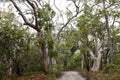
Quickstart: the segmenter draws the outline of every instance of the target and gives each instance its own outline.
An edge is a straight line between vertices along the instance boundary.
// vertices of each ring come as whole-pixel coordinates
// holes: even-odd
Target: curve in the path
[[[61,73],[64,74],[59,78],[55,80],[87,80],[85,78],[81,76],[78,72],[74,71],[66,71]]]

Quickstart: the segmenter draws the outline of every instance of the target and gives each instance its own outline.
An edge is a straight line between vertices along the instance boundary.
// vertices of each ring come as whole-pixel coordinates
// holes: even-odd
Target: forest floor
[[[83,70],[69,71],[63,71],[60,75],[57,79],[55,79],[55,75],[57,74],[51,72],[50,74],[46,75],[42,72],[35,72],[27,74],[28,75],[18,76],[14,75],[10,76],[6,76],[2,79],[0,77],[0,80],[116,80],[120,80],[120,67],[110,67],[112,68],[108,67],[107,68],[101,71],[95,72]]]
[[[9,76],[6,76],[2,79],[0,79],[1,80],[47,80],[48,76],[48,75],[43,74],[45,73],[41,73],[35,72],[37,73],[31,73],[26,75],[20,76],[13,75]]]
[[[76,71],[65,71],[61,73],[61,77],[60,75],[57,79],[54,78],[56,77],[54,77],[50,74],[51,75],[46,75],[43,73],[33,73],[23,76],[17,76],[13,75],[11,76],[7,76],[1,80],[87,80],[85,78],[80,75],[82,74],[80,74]]]

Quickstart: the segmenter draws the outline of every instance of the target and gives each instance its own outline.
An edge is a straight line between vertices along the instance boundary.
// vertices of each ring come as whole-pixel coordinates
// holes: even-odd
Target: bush
[[[73,69],[72,70],[79,68],[81,64],[81,54],[79,53],[75,54],[69,59],[69,60],[67,64],[67,69],[69,70]]]
[[[24,75],[30,72],[42,72],[43,70],[43,62],[41,58],[40,54],[34,53],[35,54],[30,53],[32,54],[26,54],[24,55],[20,58],[18,58],[14,59],[13,69],[15,73],[15,74],[20,75]]]
[[[52,65],[51,70],[50,68],[50,73],[54,73],[52,74],[56,77],[59,77],[60,76],[62,71],[62,67],[61,66],[56,64],[57,65]]]
[[[1,60],[0,62],[0,78],[2,78],[5,74],[5,65]]]
[[[112,64],[108,64],[107,66],[103,68],[102,73],[102,74],[106,74],[107,75],[107,79],[110,80],[120,80],[120,66],[118,65]]]
[[[76,60],[70,60],[72,61],[68,62],[67,67],[68,71],[69,69],[72,70],[70,69],[75,69],[77,66],[76,62],[74,61]]]
[[[103,68],[102,73],[110,73],[116,71],[120,71],[119,68],[120,70],[120,66],[112,64],[107,64],[106,67]]]

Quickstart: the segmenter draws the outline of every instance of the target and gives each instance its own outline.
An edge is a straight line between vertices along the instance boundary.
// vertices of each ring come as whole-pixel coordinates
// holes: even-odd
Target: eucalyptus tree
[[[17,10],[23,19],[24,20],[24,24],[27,25],[35,30],[38,34],[41,41],[39,42],[41,43],[40,48],[40,53],[42,56],[42,57],[44,64],[44,72],[47,73],[48,73],[49,63],[49,59],[48,55],[51,55],[49,54],[48,53],[50,49],[51,49],[53,44],[50,42],[54,42],[52,40],[52,36],[51,32],[54,27],[52,23],[52,19],[55,15],[55,14],[54,10],[49,6],[51,5],[43,1],[38,0],[34,0],[30,1],[32,0],[20,1],[18,0],[19,4],[21,2],[25,2],[22,4],[26,4],[27,9],[26,10],[26,14],[28,10],[28,15],[29,13],[32,17],[32,19],[33,23],[29,21],[29,20],[24,13],[20,7],[17,3],[17,2],[13,0],[9,0],[13,3],[14,6]]]
[[[107,31],[108,39],[108,44],[110,59],[110,63],[114,63],[114,59],[113,58],[114,55],[113,52],[114,54],[113,49],[113,39],[112,41],[113,34],[112,36],[111,31],[110,27],[115,27],[115,24],[118,19],[116,18],[119,18],[120,14],[118,13],[120,13],[118,9],[120,7],[119,3],[120,5],[120,1],[118,0],[109,0],[108,2],[103,0],[102,1],[104,14],[103,14],[105,21],[105,26]],[[112,18],[112,24],[110,24],[110,18]]]
[[[112,51],[113,50],[112,43],[113,45],[112,40],[112,35],[111,30],[113,26],[115,29],[115,23],[118,19],[116,18],[119,17],[119,12],[118,8],[115,9],[112,8],[119,7],[119,1],[115,0],[111,1],[107,1],[103,0],[104,1],[99,1],[93,0],[91,5],[88,0],[88,2],[84,2],[85,6],[84,4],[84,13],[80,17],[78,21],[78,27],[80,31],[81,35],[81,38],[83,38],[82,43],[83,44],[85,45],[86,42],[88,42],[88,44],[86,44],[87,48],[85,49],[89,48],[91,48],[87,50],[89,51],[90,49],[90,52],[89,52],[93,59],[94,60],[93,65],[91,69],[93,71],[98,71],[100,67],[101,57],[102,59],[102,54],[103,48],[104,50],[107,44],[109,49],[110,49],[108,53],[111,55],[112,54],[113,54]],[[93,44],[91,47],[90,43],[92,39],[93,40],[92,43]],[[111,59],[113,59],[113,55],[110,58]],[[115,10],[116,13],[114,13],[114,9]],[[108,39],[106,42],[106,38]],[[112,23],[112,24],[110,23],[111,21]]]
[[[101,63],[102,58],[104,62],[105,61],[108,61],[105,64],[108,63],[114,62],[113,61],[113,51],[113,46],[112,38],[113,36],[111,30],[112,32],[113,27],[117,29],[115,26],[117,24],[119,24],[119,2],[120,4],[119,0],[93,0],[89,1],[85,0],[87,1],[82,1],[83,5],[82,11],[82,12],[79,16],[78,20],[77,25],[76,25],[79,30],[78,31],[77,35],[80,35],[76,37],[75,38],[79,38],[78,41],[80,41],[80,46],[85,49],[81,50],[83,49],[80,50],[83,51],[86,62],[87,69],[89,70],[90,67],[92,67],[91,70],[94,71],[98,71],[100,67],[100,64],[103,64],[105,62]],[[64,31],[62,36],[62,32],[61,35],[61,41],[63,40],[64,42],[65,36],[68,40],[69,41],[74,40],[74,38],[74,37],[71,39],[67,37],[64,33]],[[61,27],[62,31],[64,27],[64,30],[69,32],[68,28],[66,28],[67,26],[68,25]],[[108,49],[107,53],[103,53],[106,47],[108,48]],[[77,5],[78,9],[82,9],[78,6],[80,5]],[[93,59],[93,65],[90,64],[92,64],[91,59]],[[107,56],[106,59],[102,57]],[[72,45],[71,43],[69,47]],[[65,33],[68,35],[67,32]],[[64,39],[63,37],[64,34],[64,37],[65,35]],[[76,18],[78,16],[77,14]],[[111,57],[108,56],[111,55]],[[90,62],[90,63],[87,62],[91,61]],[[70,22],[72,23],[71,20]],[[59,31],[61,32],[61,30]],[[71,31],[70,33],[72,33]],[[79,13],[79,10],[78,11]],[[77,33],[77,30],[76,31]],[[111,60],[108,60],[109,59]]]

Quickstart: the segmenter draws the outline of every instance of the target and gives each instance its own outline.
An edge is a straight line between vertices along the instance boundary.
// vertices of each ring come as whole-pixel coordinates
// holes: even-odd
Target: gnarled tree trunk
[[[99,54],[99,56],[94,58],[93,61],[93,65],[91,69],[91,71],[98,71],[100,67],[101,58],[101,54]]]
[[[98,71],[100,67],[101,59],[102,56],[101,51],[101,46],[102,44],[98,37],[97,32],[95,35],[95,46],[96,52],[96,57],[95,54],[94,55],[91,51],[90,55],[92,56],[93,60],[93,65],[91,69],[91,71]]]

